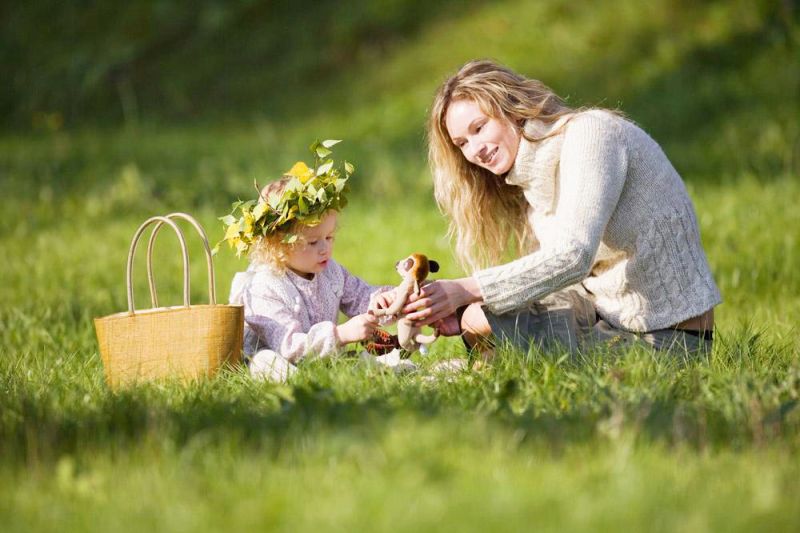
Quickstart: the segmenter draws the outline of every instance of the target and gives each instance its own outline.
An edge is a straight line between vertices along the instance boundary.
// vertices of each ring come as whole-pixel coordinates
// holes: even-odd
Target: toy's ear
[[[437,261],[433,260],[429,260],[429,270],[431,273],[435,273],[439,271],[440,267]]]

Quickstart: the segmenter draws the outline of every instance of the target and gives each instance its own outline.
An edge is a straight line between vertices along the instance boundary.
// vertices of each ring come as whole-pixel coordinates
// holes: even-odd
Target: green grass
[[[787,227],[797,224],[791,199],[800,194],[796,179],[766,184],[745,181],[722,191],[712,186],[694,192],[713,267],[727,302],[719,309],[717,339],[709,360],[680,361],[642,351],[623,354],[597,353],[575,361],[552,354],[504,352],[497,364],[483,371],[427,380],[433,361],[464,352],[457,342],[439,342],[417,375],[397,376],[368,369],[351,360],[306,365],[292,383],[282,386],[252,382],[240,369],[195,385],[153,384],[114,395],[105,387],[90,318],[124,309],[123,270],[128,237],[139,219],[129,215],[92,231],[78,223],[50,227],[31,239],[2,238],[2,247],[14,260],[4,267],[0,336],[4,350],[0,371],[0,512],[7,529],[189,530],[255,526],[282,529],[436,530],[444,524],[465,530],[516,530],[532,525],[548,529],[642,528],[665,530],[794,529],[800,521],[797,455],[800,444],[800,365],[796,335],[798,313],[797,238],[770,229],[772,219]],[[345,211],[335,256],[373,283],[391,282],[391,261],[409,249],[423,249],[443,259],[445,276],[459,274],[442,241],[443,224],[433,210],[417,211],[412,219],[396,207],[377,217],[372,206],[357,202]],[[165,238],[156,264],[164,302],[178,301],[178,261]],[[245,265],[223,254],[216,261],[221,294],[234,271]],[[201,261],[193,275],[193,301],[206,299]],[[138,275],[138,300],[146,301],[144,276]],[[214,228],[213,213],[201,211],[203,222]]]
[[[324,33],[295,47],[272,69],[258,68],[258,56],[285,37],[244,24],[220,44],[229,8],[202,6],[208,30],[130,74],[139,110],[115,111],[119,93],[79,70],[94,43],[75,43],[75,53],[59,60],[59,28],[25,51],[41,66],[30,94],[19,93],[19,81],[28,79],[4,46],[0,58],[19,74],[0,96],[6,128],[0,135],[0,518],[3,531],[60,530],[212,530],[241,528],[287,530],[657,530],[662,531],[797,530],[800,525],[800,340],[800,232],[800,133],[796,118],[800,112],[797,14],[770,2],[599,2],[590,9],[560,0],[446,3],[434,10],[410,0],[355,8]],[[447,227],[433,204],[424,151],[424,114],[438,81],[468,58],[491,56],[545,81],[577,104],[618,105],[661,143],[690,187],[711,267],[723,295],[713,351],[708,358],[685,361],[643,351],[591,353],[575,360],[557,354],[502,352],[496,364],[479,371],[431,378],[430,366],[442,358],[465,355],[459,341],[440,339],[417,374],[396,377],[347,360],[307,363],[289,385],[254,383],[240,367],[198,384],[145,384],[116,394],[105,386],[91,319],[125,309],[124,268],[130,236],[144,217],[179,210],[195,214],[215,240],[222,236],[218,220],[232,201],[291,165],[315,137],[345,138],[336,152],[356,162],[353,200],[342,216],[334,257],[371,283],[394,283],[393,262],[415,249],[439,259],[443,277],[461,276],[444,236]],[[156,272],[162,304],[180,302],[179,258],[173,237],[164,237],[156,247]],[[149,47],[150,34],[125,33],[95,13],[83,22],[106,36],[103,62]],[[246,264],[224,252],[215,259],[219,300],[225,300],[231,277]],[[192,302],[206,301],[206,280],[199,245],[193,241]],[[36,111],[64,113],[66,127],[28,123]],[[17,9],[16,39],[40,19]],[[136,302],[147,302],[146,276],[137,262]],[[332,7],[325,3],[309,27],[321,27]],[[242,59],[232,62],[230,48],[249,42]],[[377,48],[371,44],[373,26],[386,29]],[[150,4],[130,2],[132,21]],[[197,50],[209,59],[203,68],[192,68]]]

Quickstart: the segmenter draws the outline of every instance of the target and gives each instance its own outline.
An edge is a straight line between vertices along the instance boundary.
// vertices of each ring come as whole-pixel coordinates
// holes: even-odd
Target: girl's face
[[[318,225],[311,227],[307,226],[300,230],[299,235],[301,243],[294,247],[289,255],[287,265],[292,271],[301,276],[310,279],[316,274],[325,269],[332,254],[337,217],[336,211],[329,211]]]
[[[496,175],[502,175],[509,171],[514,164],[522,133],[508,121],[488,116],[481,109],[476,101],[469,99],[461,99],[452,102],[449,106],[445,118],[445,124],[452,142],[459,148],[464,156],[469,162],[486,169]]]

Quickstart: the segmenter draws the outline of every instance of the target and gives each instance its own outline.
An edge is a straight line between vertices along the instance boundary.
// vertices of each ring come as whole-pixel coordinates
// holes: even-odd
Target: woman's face
[[[452,142],[459,148],[464,156],[469,162],[486,169],[496,175],[502,175],[509,171],[514,163],[519,145],[521,132],[508,121],[490,117],[483,112],[476,101],[469,99],[460,99],[452,102],[448,108],[445,118],[445,124]]]

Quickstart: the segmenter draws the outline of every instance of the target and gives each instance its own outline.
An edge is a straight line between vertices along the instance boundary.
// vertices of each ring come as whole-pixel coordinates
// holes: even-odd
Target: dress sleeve
[[[245,293],[245,322],[259,338],[260,344],[277,352],[292,363],[296,363],[302,359],[313,357],[325,357],[335,354],[339,345],[335,332],[335,324],[329,321],[325,321],[314,324],[306,331],[298,314],[300,310],[286,305],[283,299],[273,292],[263,282],[255,281]]]
[[[371,297],[385,291],[393,289],[393,286],[371,286],[363,280],[347,271],[344,267],[340,267],[343,275],[343,290],[340,305],[340,309],[346,316],[350,317],[367,312]]]
[[[628,165],[627,150],[616,123],[612,120],[590,113],[574,119],[568,124],[560,156],[558,199],[553,227],[557,233],[553,238],[548,238],[539,250],[506,264],[473,273],[481,289],[485,304],[492,313],[501,314],[527,305],[553,292],[582,280],[589,274],[607,224],[616,207],[626,178]]]

